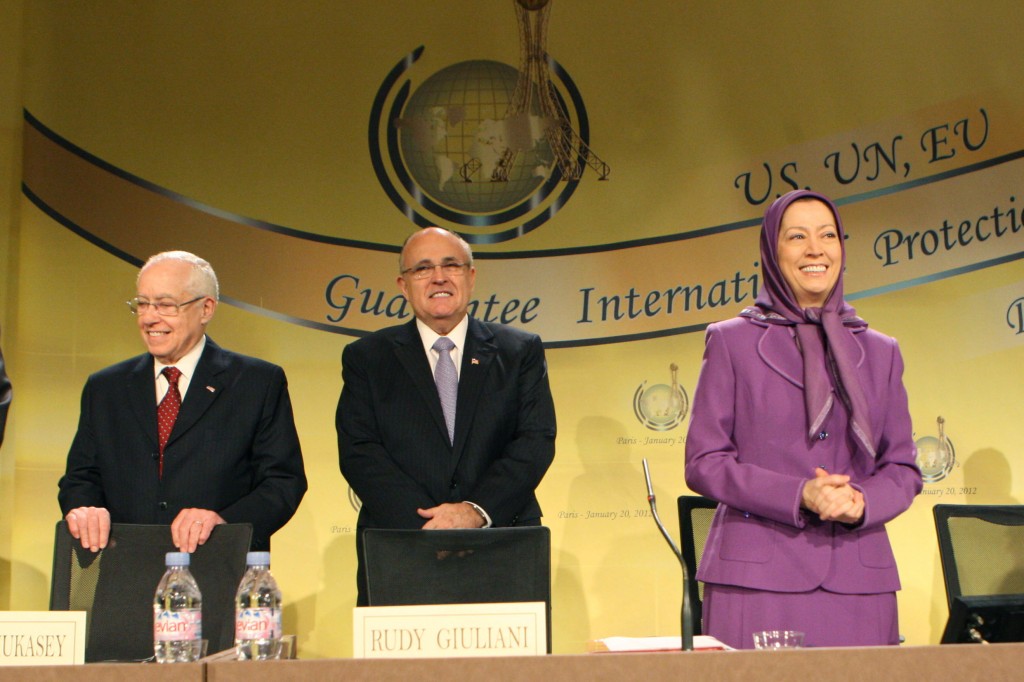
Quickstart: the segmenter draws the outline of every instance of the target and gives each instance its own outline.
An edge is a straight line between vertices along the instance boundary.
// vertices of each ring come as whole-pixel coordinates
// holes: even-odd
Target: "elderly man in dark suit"
[[[540,525],[541,510],[534,492],[553,459],[556,423],[542,342],[535,334],[474,319],[467,313],[476,274],[469,245],[453,233],[433,226],[413,234],[403,247],[397,283],[416,315],[412,322],[381,330],[348,345],[343,352],[343,387],[336,415],[341,471],[362,502],[357,525],[357,546],[360,559],[358,605],[366,604],[361,545],[363,528],[438,529]],[[441,377],[446,373],[454,380],[450,385]]]
[[[154,255],[139,272],[136,297],[129,302],[148,352],[90,375],[83,392],[79,426],[68,456],[66,472],[59,484],[59,502],[71,533],[94,552],[106,546],[111,522],[169,524],[174,546],[189,553],[205,542],[217,524],[245,522],[253,524],[253,550],[269,550],[270,536],[291,518],[308,487],[284,372],[279,366],[221,349],[204,332],[217,307],[219,292],[215,272],[205,260],[186,252],[174,251]]]

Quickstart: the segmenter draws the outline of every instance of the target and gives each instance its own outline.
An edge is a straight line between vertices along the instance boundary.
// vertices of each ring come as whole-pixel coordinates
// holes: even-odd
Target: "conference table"
[[[493,680],[530,682],[660,680],[818,682],[824,680],[867,682],[874,680],[1024,680],[1024,644],[918,646],[786,650],[776,651],[716,651],[637,653],[601,653],[498,658],[368,659],[327,659],[242,662],[212,658],[190,664],[90,664],[73,668],[52,666],[0,668],[0,682],[102,682],[316,682],[320,680],[370,680],[387,682],[417,680]]]

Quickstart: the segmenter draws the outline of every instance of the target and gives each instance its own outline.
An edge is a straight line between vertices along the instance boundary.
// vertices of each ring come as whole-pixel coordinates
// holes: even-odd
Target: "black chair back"
[[[62,520],[56,526],[50,600],[50,610],[84,610],[87,614],[86,661],[141,661],[153,657],[153,601],[156,588],[165,570],[165,554],[176,550],[171,541],[170,526],[160,525],[112,524],[108,546],[96,554],[84,548],[68,532],[66,522]],[[202,593],[203,638],[208,640],[208,655],[234,646],[234,597],[246,567],[245,560],[252,534],[251,524],[225,524],[216,527],[207,542],[192,553],[190,569]]]
[[[366,571],[366,593],[369,606],[463,603],[542,602],[546,604],[547,650],[551,647],[550,530],[543,526],[445,530],[415,530],[367,529],[363,531],[363,560]]]
[[[947,599],[947,603],[951,606],[955,597],[964,596],[999,595],[1024,593],[1024,505],[980,505],[936,504],[933,509]]]
[[[688,624],[693,635],[702,634],[702,618],[703,584],[697,580],[696,574],[718,502],[702,496],[684,495],[678,498],[678,507],[681,536],[681,553],[687,569],[687,581],[686,588],[690,597],[692,623]]]

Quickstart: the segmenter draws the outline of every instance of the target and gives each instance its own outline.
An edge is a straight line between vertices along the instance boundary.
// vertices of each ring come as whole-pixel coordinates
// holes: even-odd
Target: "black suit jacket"
[[[83,391],[79,426],[68,456],[66,473],[60,481],[59,503],[64,514],[82,505],[108,508],[112,522],[170,524],[181,509],[193,507],[214,510],[227,521],[253,523],[253,549],[269,549],[270,536],[290,519],[308,487],[285,376],[281,367],[222,349],[208,338],[166,446],[163,478],[158,475],[158,445],[155,380],[152,355],[144,354],[97,372],[89,378]]]
[[[556,424],[543,347],[539,336],[512,328],[470,319],[462,361],[457,402],[454,445],[449,443],[440,400],[415,322],[382,330],[349,344],[343,352],[343,387],[336,415],[341,471],[362,502],[358,527],[418,529],[426,522],[415,510],[468,499],[486,509],[495,526],[510,526],[527,522],[538,523],[542,513],[534,492],[553,459]]]
[[[7,416],[12,394],[11,385],[6,373],[2,352],[0,350],[0,444],[2,444],[4,435]]]

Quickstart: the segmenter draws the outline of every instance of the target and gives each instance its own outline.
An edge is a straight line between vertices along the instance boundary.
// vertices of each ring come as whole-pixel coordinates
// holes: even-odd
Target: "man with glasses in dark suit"
[[[357,523],[358,605],[366,604],[361,532],[366,528],[443,529],[540,525],[541,511],[534,491],[553,460],[556,423],[543,346],[537,335],[502,325],[475,320],[467,313],[476,275],[469,244],[450,231],[431,226],[413,234],[403,247],[397,284],[415,313],[415,319],[403,325],[384,329],[349,344],[343,352],[343,387],[336,415],[341,471],[362,502]]]
[[[139,272],[136,297],[128,302],[148,352],[90,375],[83,392],[79,426],[68,456],[66,472],[59,484],[59,502],[72,535],[95,552],[106,546],[111,522],[168,524],[175,547],[190,552],[206,541],[217,524],[243,522],[253,524],[252,550],[269,550],[270,536],[291,518],[308,487],[284,372],[279,366],[219,348],[204,332],[218,305],[219,285],[210,263],[182,250],[153,255]]]

